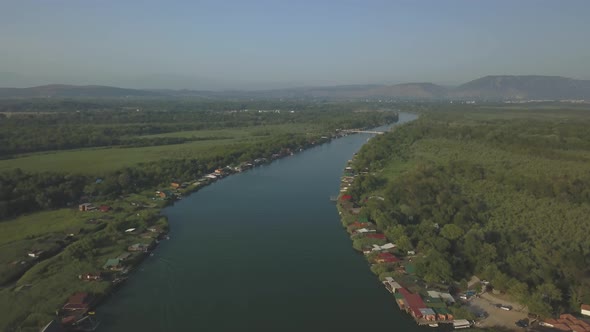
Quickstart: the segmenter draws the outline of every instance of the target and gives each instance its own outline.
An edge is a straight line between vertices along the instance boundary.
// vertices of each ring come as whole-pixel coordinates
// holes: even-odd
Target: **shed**
[[[427,320],[432,321],[436,320],[436,315],[435,311],[430,308],[420,308],[419,310],[421,313],[423,318]]]
[[[402,288],[402,286],[392,278],[391,277],[387,277],[386,280],[385,280],[382,282],[386,288],[386,289],[392,293],[396,293],[397,290]]]
[[[79,205],[79,211],[90,211],[95,209],[95,207],[90,203],[84,203]]]
[[[128,251],[135,252],[147,252],[149,249],[149,245],[140,243],[136,243],[128,247]]]
[[[116,270],[121,268],[120,260],[117,258],[111,258],[107,260],[107,261],[103,266],[104,269]]]
[[[399,262],[399,259],[395,256],[392,254],[388,252],[383,252],[378,254],[375,260],[376,263],[395,263]]]
[[[452,314],[445,308],[435,308],[434,310],[437,314],[437,318],[440,320],[453,320],[454,318]]]
[[[382,251],[383,250],[387,250],[396,248],[396,245],[391,243],[387,243],[381,246]]]
[[[471,324],[468,320],[464,319],[460,319],[458,320],[454,320],[453,322],[453,326],[456,330],[457,329],[467,328],[471,326]]]

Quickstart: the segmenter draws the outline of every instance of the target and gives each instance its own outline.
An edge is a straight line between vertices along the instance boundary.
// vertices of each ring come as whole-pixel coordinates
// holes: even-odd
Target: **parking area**
[[[484,293],[480,295],[472,297],[467,303],[470,310],[476,314],[485,313],[487,317],[480,319],[477,324],[478,327],[487,327],[498,326],[507,328],[518,331],[523,331],[525,328],[517,327],[515,323],[520,320],[527,318],[527,309],[517,304],[501,300],[488,293]],[[512,310],[505,310],[497,306],[499,303],[505,307],[512,307]]]

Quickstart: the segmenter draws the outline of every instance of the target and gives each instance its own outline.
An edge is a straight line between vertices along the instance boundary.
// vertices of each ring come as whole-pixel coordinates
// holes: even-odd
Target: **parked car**
[[[513,309],[513,307],[509,305],[502,305],[501,304],[500,309],[504,310],[509,311]]]
[[[525,328],[529,326],[529,324],[528,319],[524,319],[517,321],[515,324],[520,327]]]

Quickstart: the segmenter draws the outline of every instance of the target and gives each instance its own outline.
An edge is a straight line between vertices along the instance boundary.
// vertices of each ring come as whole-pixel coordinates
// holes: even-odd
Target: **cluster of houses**
[[[91,310],[92,306],[96,304],[96,298],[91,294],[83,292],[78,292],[70,296],[60,310],[58,310],[58,316],[41,329],[41,332],[83,331],[93,331],[97,328],[98,324],[93,317],[95,313]]]
[[[455,329],[467,328],[471,326],[471,322],[464,320],[456,320],[447,307],[455,303],[455,299],[450,293],[434,291],[430,291],[423,295],[412,293],[391,277],[386,277],[382,283],[388,291],[394,295],[396,302],[400,309],[410,314],[418,324],[435,327],[440,323],[452,324]],[[351,215],[356,216],[356,220],[346,226],[352,238],[366,238],[378,240],[386,243],[365,245],[362,249],[363,253],[368,256],[373,264],[396,264],[396,271],[403,273],[410,273],[408,264],[402,268],[400,259],[395,253],[399,250],[395,244],[387,241],[385,234],[378,232],[375,225],[368,221],[367,217],[360,216],[360,209],[353,204],[352,197],[348,192],[357,175],[351,166],[347,166],[342,177],[340,194],[339,198],[340,206]],[[414,251],[407,251],[408,256],[416,255]],[[353,162],[349,159],[349,165]]]
[[[349,160],[341,181],[340,195],[331,199],[339,202],[342,209],[351,215],[356,216],[356,220],[346,226],[352,238],[365,238],[374,239],[381,243],[386,242],[385,244],[376,244],[366,245],[362,248],[362,252],[369,257],[372,264],[392,264],[397,272],[407,274],[413,274],[414,266],[408,263],[401,266],[401,259],[395,255],[399,252],[395,244],[388,242],[386,236],[378,231],[374,223],[369,222],[368,218],[360,216],[361,209],[353,203],[353,197],[348,193],[355,179],[358,175],[351,166],[353,160]],[[393,294],[398,307],[412,316],[418,324],[436,327],[440,324],[449,324],[455,329],[463,329],[472,327],[475,322],[462,319],[456,319],[448,308],[456,302],[454,297],[450,293],[432,290],[421,294],[412,293],[391,277],[386,277],[382,283],[389,292]],[[569,314],[562,314],[559,318],[542,320],[538,325],[560,331],[590,332],[590,323]],[[583,304],[581,308],[581,316],[590,316],[590,305]],[[466,300],[476,293],[468,291],[458,297]],[[415,251],[411,250],[405,253],[407,258],[416,255]],[[384,199],[377,196],[373,196],[369,198]]]
[[[107,205],[101,205],[98,207],[97,207],[91,203],[83,203],[79,205],[79,211],[87,212],[92,211],[109,212],[111,209],[111,207]]]
[[[556,319],[547,319],[540,322],[539,321],[539,325],[561,331],[590,332],[590,324],[585,321],[574,316],[570,314],[562,314]],[[590,316],[590,305],[585,305],[585,304],[581,306],[581,314],[586,316]]]

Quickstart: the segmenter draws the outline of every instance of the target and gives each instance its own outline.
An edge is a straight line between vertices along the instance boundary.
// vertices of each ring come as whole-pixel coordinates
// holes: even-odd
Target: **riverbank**
[[[200,330],[207,331],[296,331],[320,329],[346,331],[357,331],[368,326],[379,329],[395,326],[404,331],[415,332],[423,330],[404,320],[382,292],[382,286],[364,269],[365,261],[349,249],[349,239],[341,232],[338,214],[328,199],[338,185],[340,166],[365,143],[368,135],[361,134],[348,136],[220,181],[184,198],[162,212],[170,219],[172,241],[163,241],[155,254],[138,269],[131,283],[120,289],[100,310],[101,330],[112,332],[135,330],[168,331]],[[400,116],[401,121],[407,120],[408,116]]]
[[[347,133],[337,131],[333,133],[311,140],[307,144],[295,149],[285,147],[269,156],[263,155],[250,161],[218,168],[197,178],[173,181],[167,186],[144,191],[139,194],[127,195],[111,201],[91,201],[84,202],[84,211],[78,211],[78,214],[90,217],[103,227],[113,227],[109,220],[117,219],[124,223],[112,230],[118,237],[116,246],[120,252],[116,252],[115,248],[104,250],[92,258],[94,265],[103,267],[84,274],[83,278],[85,287],[71,287],[81,289],[81,291],[73,292],[68,303],[78,298],[82,298],[81,293],[93,296],[84,299],[81,305],[82,310],[75,312],[64,309],[60,319],[67,318],[66,322],[82,321],[85,325],[90,322],[94,316],[86,313],[93,313],[95,308],[101,304],[130,274],[155,248],[161,240],[166,238],[169,227],[168,220],[159,215],[161,209],[166,207],[211,184],[222,178],[260,166],[265,165],[275,160],[293,155],[304,150],[346,135]],[[79,324],[68,324],[67,329],[83,329]],[[94,289],[91,293],[85,290],[89,288]],[[103,207],[109,207],[107,211],[102,211]],[[98,289],[92,285],[102,285]],[[134,214],[135,218],[127,219]],[[118,236],[123,235],[124,240]],[[86,249],[92,251],[91,247]]]
[[[405,312],[414,320],[417,325],[423,326],[461,329],[473,327],[475,323],[468,311],[460,309],[459,300],[449,293],[449,287],[425,288],[426,284],[415,275],[416,269],[413,259],[421,254],[413,250],[403,250],[396,244],[391,242],[388,235],[384,233],[374,222],[370,220],[366,211],[354,200],[350,192],[354,183],[361,176],[369,175],[368,170],[355,170],[354,158],[348,161],[341,179],[340,192],[336,202],[342,224],[350,236],[355,250],[364,255],[373,273],[377,275],[386,290],[393,295],[392,301],[396,304],[401,311]],[[366,199],[383,200],[381,196],[372,196]]]
[[[539,273],[548,269],[564,275],[570,271],[579,271],[579,266],[567,259],[548,259],[543,253],[548,250],[570,258],[572,252],[580,253],[578,243],[586,243],[579,230],[585,226],[588,205],[566,188],[572,186],[555,187],[560,177],[567,175],[581,187],[588,183],[582,160],[551,157],[571,150],[565,139],[587,141],[581,130],[588,117],[569,113],[575,121],[567,123],[561,122],[562,113],[538,115],[529,114],[525,119],[514,118],[514,114],[478,111],[474,112],[428,113],[414,123],[401,127],[394,133],[377,137],[359,151],[350,170],[355,171],[341,197],[348,195],[343,203],[344,225],[360,222],[359,217],[366,217],[364,228],[382,234],[384,242],[376,244],[380,247],[389,240],[399,249],[391,254],[401,261],[389,267],[372,262],[371,270],[382,279],[389,277],[412,293],[420,295],[428,308],[428,290],[447,291],[465,305],[458,307],[477,317],[478,327],[490,327],[500,330],[537,329],[536,323],[548,325],[575,322],[566,313],[580,313],[580,305],[586,302],[581,296],[574,302],[562,294],[588,294],[581,288],[585,280],[572,276],[568,279]],[[539,132],[545,128],[558,128],[563,134],[563,141],[552,145],[513,137],[531,132]],[[354,234],[352,243],[361,250],[374,248],[362,234]],[[501,139],[489,139],[496,132],[502,132]],[[536,247],[546,248],[542,252],[528,250]],[[585,150],[581,149],[572,155],[581,156]],[[566,243],[559,240],[565,237],[572,240]],[[530,174],[538,174],[535,178],[526,178]],[[538,188],[555,188],[546,191]]]

